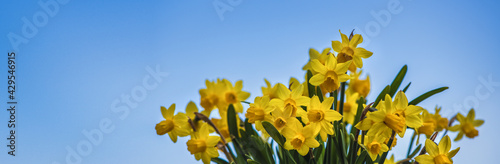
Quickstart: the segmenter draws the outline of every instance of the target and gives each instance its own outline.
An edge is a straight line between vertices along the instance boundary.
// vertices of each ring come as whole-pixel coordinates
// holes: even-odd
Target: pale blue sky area
[[[489,163],[497,159],[499,114],[497,102],[500,97],[500,75],[498,46],[500,42],[499,3],[495,1],[468,1],[446,0],[439,1],[395,0],[371,1],[352,0],[348,1],[334,0],[309,1],[297,0],[280,1],[218,0],[180,2],[154,1],[148,3],[87,1],[24,0],[4,2],[0,7],[0,40],[1,62],[6,64],[6,53],[13,50],[17,52],[17,87],[18,109],[16,115],[16,157],[7,156],[6,138],[0,140],[0,158],[3,163],[23,163],[66,164],[68,156],[78,163],[149,163],[154,164],[196,162],[186,148],[187,138],[182,138],[175,144],[166,136],[157,136],[154,127],[162,118],[159,107],[177,103],[177,111],[182,111],[190,100],[199,102],[198,90],[204,87],[204,79],[226,78],[232,81],[243,80],[244,90],[251,93],[250,101],[261,94],[260,87],[265,85],[264,77],[273,83],[286,83],[290,77],[303,78],[304,73],[301,69],[308,59],[309,48],[322,49],[331,46],[331,40],[340,40],[339,29],[348,34],[353,29],[365,36],[365,43],[359,45],[375,53],[364,62],[364,69],[372,78],[372,92],[368,97],[370,102],[389,83],[404,64],[408,64],[408,73],[403,85],[413,82],[406,95],[411,99],[436,87],[447,86],[451,89],[421,103],[424,108],[433,109],[437,104],[443,107],[442,115],[449,117],[458,112],[465,114],[472,105],[476,107],[476,116],[487,121],[479,130],[479,136],[473,140],[467,138],[453,144],[453,148],[460,146],[461,150],[454,159],[456,163]],[[3,63],[0,68],[0,100],[0,108],[7,109],[7,68]],[[102,134],[102,140],[94,141],[90,150],[82,149],[79,153],[76,147],[91,143],[83,132],[97,132]],[[7,123],[9,114],[3,109],[0,113],[0,138],[8,137]],[[396,158],[401,160],[406,153],[408,139],[399,139]],[[227,10],[219,15],[213,3],[226,4]],[[53,4],[48,8],[38,3]],[[131,93],[144,93],[131,97]],[[457,134],[449,133],[453,139]],[[76,159],[72,151],[80,156]]]

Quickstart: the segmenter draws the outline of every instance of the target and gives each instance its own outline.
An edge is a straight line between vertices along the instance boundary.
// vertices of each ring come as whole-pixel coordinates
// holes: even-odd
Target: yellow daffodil
[[[155,128],[158,135],[163,135],[167,133],[171,139],[174,143],[177,141],[177,137],[179,136],[183,137],[189,135],[188,119],[186,115],[185,114],[180,112],[174,116],[175,108],[175,104],[173,104],[167,109],[163,106],[161,106],[161,113],[165,120],[161,121],[160,123],[156,124]]]
[[[241,90],[243,86],[243,82],[241,80],[236,82],[234,86],[231,83],[231,82],[226,79],[222,79],[224,91],[222,95],[222,102],[220,99],[217,106],[222,117],[227,111],[229,104],[233,104],[234,107],[236,112],[241,113],[243,112],[243,107],[241,103],[241,101],[243,101],[247,99],[250,95],[250,93]]]
[[[419,128],[423,124],[421,119],[419,115],[423,111],[422,107],[412,105],[408,105],[408,101],[404,92],[400,91],[395,96],[394,102],[392,102],[391,96],[387,95],[385,96],[385,100],[380,102],[377,106],[378,111],[373,112],[369,115],[370,119],[374,121],[374,123],[368,131],[367,135],[372,136],[380,134],[387,136],[391,134],[391,130],[393,130],[401,137],[403,137],[406,130],[407,126],[415,128]]]
[[[434,141],[427,139],[425,143],[425,148],[428,154],[420,155],[415,158],[417,162],[418,162],[422,164],[451,164],[454,162],[451,158],[455,156],[459,150],[461,148],[460,147],[451,151],[450,152],[451,146],[451,142],[449,136],[445,136],[440,142],[438,146]]]
[[[276,106],[281,109],[287,110],[289,107],[291,110],[291,116],[295,118],[297,110],[301,106],[306,106],[309,101],[309,97],[304,96],[302,95],[304,87],[302,85],[295,89],[295,90],[291,91],[284,85],[278,82],[277,87],[277,98],[271,100],[270,103],[275,106]]]
[[[437,107],[437,105],[435,109],[435,114],[432,116],[434,116],[434,120],[436,120],[436,131],[443,131],[441,130],[446,129],[448,128],[448,124],[449,122],[447,118],[442,117],[439,113],[441,109],[441,107]]]
[[[345,103],[344,101],[343,114],[344,122],[346,122],[352,125],[354,123],[354,119],[357,113],[358,103],[356,102],[359,98],[359,94],[357,93],[353,93],[351,94],[347,93]],[[336,105],[339,106],[340,104]],[[336,108],[339,109],[339,107]]]
[[[392,155],[391,156],[389,159],[385,159],[385,160],[384,164],[396,164],[394,156],[394,154]]]
[[[206,88],[202,89],[199,90],[200,98],[200,105],[204,108],[205,114],[210,113],[211,113],[212,110],[216,108],[219,103],[219,101],[222,101],[223,85],[222,81],[218,78],[216,82],[205,80],[205,82]],[[210,114],[206,115],[209,116]]]
[[[202,160],[204,164],[209,164],[212,158],[215,158],[219,156],[216,146],[220,140],[220,136],[209,136],[209,132],[208,125],[204,124],[197,131],[192,133],[191,138],[191,139],[187,141],[187,147],[188,151],[192,154],[194,154],[196,160]]]
[[[378,155],[381,155],[389,150],[388,146],[384,143],[385,137],[381,135],[377,135],[379,136],[365,136],[364,142],[363,144],[370,157],[373,161],[377,158]],[[358,140],[361,145],[361,135],[360,137],[359,135],[360,139],[358,139]]]
[[[277,85],[272,86],[270,82],[266,79],[264,79],[266,84],[266,87],[261,87],[262,92],[263,96],[267,96],[271,99],[275,98],[277,97],[276,93],[277,87]]]
[[[310,70],[313,74],[318,73],[312,69],[311,65],[311,61],[315,59],[318,59],[323,65],[326,61],[327,57],[330,52],[331,48],[325,48],[322,52],[321,54],[316,50],[312,48],[309,51],[309,55],[310,59],[306,65],[301,69],[306,70]]]
[[[449,128],[450,131],[459,131],[457,137],[453,140],[456,141],[460,140],[463,137],[464,133],[466,137],[471,138],[478,136],[478,130],[474,127],[478,127],[481,126],[484,122],[484,120],[476,120],[475,117],[475,113],[474,109],[471,109],[465,118],[460,112],[456,116],[457,120],[461,123],[459,125],[455,125]]]
[[[300,111],[299,115],[304,123],[309,125],[316,129],[314,131],[319,131],[321,135],[322,140],[326,142],[327,134],[334,135],[333,124],[330,122],[337,121],[342,119],[342,115],[336,111],[331,109],[334,99],[333,97],[329,97],[320,102],[318,96],[314,96],[310,99],[310,103],[307,106],[307,112],[302,109],[298,110]]]
[[[342,42],[338,41],[332,41],[332,47],[334,51],[338,52],[337,59],[339,63],[343,63],[349,61],[354,61],[348,67],[351,72],[355,72],[356,68],[361,68],[363,67],[363,63],[361,58],[369,58],[373,53],[363,48],[359,47],[357,47],[358,45],[359,44],[363,42],[363,37],[359,34],[355,34],[350,41],[347,36],[344,34],[342,34],[339,29],[340,35],[341,33]]]
[[[308,125],[304,127],[300,124],[294,124],[294,126],[286,127],[282,132],[283,136],[287,139],[284,145],[284,148],[288,150],[296,150],[303,156],[305,156],[308,152],[310,148],[314,148],[319,146],[320,144],[315,138],[317,134],[318,133],[317,128],[313,127],[310,125]]]
[[[274,126],[277,130],[281,132],[284,128],[290,126],[294,127],[296,123],[297,124],[301,124],[294,115],[292,118],[292,108],[276,108],[272,113],[271,111],[272,120],[270,121]]]
[[[436,130],[437,122],[434,118],[435,118],[434,115],[430,114],[427,110],[423,110],[422,115],[423,126],[419,127],[417,130],[418,134],[424,134],[428,137],[432,135]]]
[[[309,83],[315,86],[320,86],[323,93],[333,92],[339,88],[340,82],[344,82],[350,79],[350,76],[346,74],[348,67],[351,62],[341,63],[337,64],[336,58],[332,55],[328,55],[326,62],[323,64],[317,59],[311,60],[311,67],[318,73],[310,78]]]
[[[254,103],[251,103],[249,108],[247,110],[245,116],[248,120],[249,123],[254,123],[256,127],[256,129],[260,131],[263,127],[262,126],[262,121],[266,121],[270,122],[272,119],[272,117],[270,113],[275,110],[275,106],[269,105],[269,101],[270,101],[268,96],[265,96],[261,97],[257,97],[254,99]]]
[[[361,80],[359,77],[362,72],[361,70],[358,72],[351,72],[351,76],[352,78],[349,83],[349,87],[347,88],[347,92],[352,93],[357,93],[361,96],[365,98],[366,98],[369,93],[371,88],[370,83],[370,77],[368,76],[365,78],[367,79]]]

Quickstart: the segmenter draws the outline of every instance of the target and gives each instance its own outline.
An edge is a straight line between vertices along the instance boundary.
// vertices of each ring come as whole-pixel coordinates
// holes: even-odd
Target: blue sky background
[[[80,142],[87,140],[81,131],[99,128],[100,120],[110,120],[114,130],[103,135],[102,143],[93,145],[89,155],[81,157],[83,163],[165,163],[196,162],[186,149],[187,138],[182,138],[175,144],[166,136],[156,136],[154,125],[163,119],[159,107],[177,103],[177,111],[182,111],[190,100],[199,102],[198,90],[204,87],[204,79],[226,78],[232,81],[243,80],[244,90],[251,92],[250,102],[256,96],[261,95],[260,87],[264,85],[264,77],[274,83],[281,82],[286,83],[290,77],[302,78],[305,74],[301,69],[308,59],[308,48],[322,49],[331,46],[331,40],[340,40],[339,29],[346,33],[355,28],[357,33],[364,33],[366,43],[360,45],[375,54],[364,62],[364,69],[372,78],[372,92],[367,98],[372,101],[378,93],[389,83],[404,64],[408,64],[409,69],[403,85],[413,82],[406,95],[411,99],[429,90],[443,86],[450,86],[449,90],[421,103],[424,108],[433,109],[437,104],[443,107],[442,115],[450,117],[457,112],[466,113],[472,104],[476,106],[476,116],[487,121],[479,130],[479,136],[474,139],[465,138],[452,146],[462,148],[454,159],[456,163],[487,163],[497,159],[495,151],[500,144],[498,138],[499,113],[497,102],[500,97],[500,86],[493,86],[489,91],[479,79],[491,77],[494,82],[500,83],[499,55],[496,47],[500,44],[498,1],[421,1],[399,0],[400,13],[391,13],[391,19],[385,23],[378,20],[371,12],[379,13],[388,11],[391,1],[332,0],[322,1],[243,1],[224,13],[221,21],[211,0],[193,2],[153,1],[149,3],[88,1],[70,1],[66,4],[59,4],[59,11],[52,17],[48,16],[48,22],[37,28],[38,32],[17,48],[17,87],[18,109],[16,114],[17,130],[16,158],[7,155],[6,139],[1,139],[0,158],[3,163],[66,163],[67,147],[75,149]],[[31,21],[40,12],[46,13],[38,3],[47,1],[24,1],[6,1],[0,8],[0,49],[4,54],[0,62],[6,64],[6,52],[14,50],[7,36],[11,32],[22,36],[23,16]],[[137,103],[137,107],[129,110],[129,114],[120,120],[121,113],[111,111],[112,103],[142,84],[143,78],[148,75],[147,66],[154,68],[158,65],[162,71],[169,73],[155,89],[147,91],[144,100]],[[3,64],[0,68],[0,82],[4,81],[0,88],[1,109],[7,109],[5,102],[7,94],[7,65]],[[3,110],[0,114],[0,138],[8,137],[7,123],[9,115],[7,111]],[[406,152],[408,140],[400,139],[396,151],[396,158],[401,160]],[[487,96],[479,98],[475,94],[478,89]],[[456,133],[449,133],[453,139]],[[122,103],[117,106],[127,106]]]

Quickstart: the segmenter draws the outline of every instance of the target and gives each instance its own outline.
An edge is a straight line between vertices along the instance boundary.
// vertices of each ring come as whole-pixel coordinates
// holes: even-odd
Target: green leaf
[[[412,158],[421,150],[422,144],[419,144],[416,149],[412,152],[408,158]]]
[[[385,98],[385,95],[389,93],[390,89],[390,85],[387,85],[381,92],[377,97],[376,100],[372,106],[372,107],[376,107],[380,101],[384,98]]]
[[[237,118],[236,113],[234,107],[231,103],[228,108],[227,114],[228,128],[230,135],[236,138],[238,138],[239,137],[238,132],[237,121],[236,116]]]
[[[211,158],[211,161],[216,163],[219,164],[229,164],[227,161],[217,157],[218,158]]]
[[[363,110],[364,109],[363,106],[366,100],[362,97],[361,97],[356,101],[358,106],[356,116],[355,114],[355,119],[352,126],[351,127],[350,133],[353,134],[356,130],[355,125],[360,121]]]
[[[407,86],[403,89],[403,91],[405,94],[407,90],[411,84],[411,82],[409,82]]]
[[[390,96],[393,97],[399,88],[401,84],[401,83],[405,76],[407,71],[407,65],[404,65],[399,72],[393,81],[390,86],[391,87],[389,93]]]
[[[363,162],[364,162],[367,155],[367,152],[363,149],[359,156],[358,157],[357,159],[356,157],[356,162],[354,163],[359,164],[363,164]]]
[[[319,86],[317,88],[316,86],[316,91],[317,93],[316,94],[318,97],[321,103],[322,101],[323,103],[324,98],[323,100],[323,95],[321,90]]]
[[[427,92],[421,95],[409,102],[409,105],[416,105],[422,101],[432,96],[445,90],[449,88],[450,87],[442,87],[435,89]]]
[[[262,125],[267,132],[280,146],[284,147],[285,139],[274,126],[274,125],[266,121],[264,121],[263,120]]]
[[[311,99],[314,96],[315,92],[315,87],[311,84],[309,82],[311,78],[313,75],[311,71],[309,69],[307,72],[307,84],[309,96]]]
[[[250,164],[261,164],[259,162],[249,159],[247,159],[247,163]]]
[[[245,128],[245,130],[250,137],[250,135],[254,135],[258,136],[257,132],[255,131],[251,123],[248,122],[248,118],[246,119],[245,120],[245,124],[244,122]]]

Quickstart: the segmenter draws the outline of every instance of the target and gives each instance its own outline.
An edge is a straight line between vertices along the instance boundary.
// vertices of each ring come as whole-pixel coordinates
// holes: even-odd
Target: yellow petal
[[[410,116],[406,116],[406,125],[413,128],[418,128],[422,126],[423,124],[422,120],[421,119],[418,115],[408,115]]]
[[[352,47],[357,47],[357,45],[363,42],[363,39],[361,35],[359,34],[355,34],[351,39],[349,43],[349,46]]]
[[[331,109],[332,105],[334,101],[334,98],[333,97],[329,97],[325,99],[324,99],[322,103],[321,104],[321,109],[323,110],[327,110]]]
[[[325,80],[325,76],[322,74],[317,74],[313,76],[312,77],[309,81],[310,84],[314,86],[318,86],[321,85],[324,81]]]
[[[367,58],[371,57],[373,53],[369,51],[366,50],[366,49],[359,47],[354,50],[354,55],[357,56],[361,57],[362,58]]]
[[[204,164],[210,164],[211,158],[208,154],[209,153],[200,153],[203,155],[201,157]]]
[[[474,120],[472,124],[473,124],[473,126],[477,127],[482,125],[484,122],[484,120]]]
[[[454,141],[458,141],[462,139],[464,135],[464,134],[461,130],[457,135],[455,139],[454,140]]]
[[[451,148],[451,141],[448,135],[446,135],[439,143],[438,147],[439,149],[439,154],[444,154],[448,153]]]
[[[349,43],[349,39],[348,38],[345,34],[341,33],[340,29],[339,32],[341,35],[342,41],[342,45],[343,47],[347,47]]]
[[[387,93],[384,100],[385,102],[385,108],[387,113],[393,113],[392,103],[392,99],[390,95],[388,94]]]
[[[289,89],[284,85],[280,83],[278,83],[277,86],[277,91],[276,91],[278,98],[279,98],[283,100],[285,100],[289,98],[290,97],[290,93],[291,93]]]
[[[302,96],[304,88],[303,85],[299,85],[299,87],[294,89],[291,93],[292,98],[298,98]]]
[[[333,47],[334,51],[338,52],[341,52],[342,47],[342,43],[339,41],[332,41],[332,49]]]
[[[467,120],[466,119],[461,113],[458,113],[456,116],[456,117],[459,122],[463,122]]]
[[[341,82],[344,82],[351,79],[351,76],[350,76],[346,74],[341,74],[343,75],[338,76],[338,80]]]
[[[316,50],[312,48],[310,48],[309,52],[309,56],[311,60],[314,59],[318,59],[320,55],[320,53]]]
[[[425,144],[426,150],[429,154],[429,155],[434,157],[435,156],[439,154],[438,148],[436,144],[435,145],[434,141],[427,139],[426,140]]]
[[[308,140],[307,138],[305,142],[306,146],[307,146],[311,148],[315,148],[321,145],[319,143],[316,139],[312,138],[308,138]]]
[[[456,131],[460,130],[461,126],[459,125],[455,125],[453,126],[448,128],[448,130],[452,131]]]
[[[434,158],[429,155],[425,154],[424,155],[420,155],[415,158],[415,159],[418,163],[425,164],[434,164],[435,162],[434,163]]]
[[[474,120],[475,116],[475,110],[473,109],[471,109],[467,115],[466,119],[471,122]]]
[[[356,67],[361,68],[363,67],[363,63],[360,57],[356,56],[353,56],[353,62]]]
[[[194,112],[198,112],[198,109],[196,105],[193,101],[190,101],[187,106],[186,109],[186,115],[192,119],[194,119],[195,115],[194,116]]]
[[[405,94],[403,93],[405,92],[399,91],[396,95],[394,101],[395,106],[397,109],[401,109],[401,110],[405,109],[408,105],[408,100]]]
[[[425,110],[422,107],[418,106],[411,105],[405,108],[407,109],[403,112],[405,112],[405,115],[417,115],[421,113],[421,112]]]
[[[336,58],[332,55],[329,55],[326,62],[325,61],[325,65],[328,71],[329,70],[335,70],[336,66],[337,66],[337,62]]]
[[[170,118],[174,116],[175,108],[175,104],[172,104],[168,109],[168,110],[164,107],[162,105],[161,110],[162,114],[165,119]]]
[[[330,48],[326,48],[322,51],[321,55],[325,56],[329,54],[328,53],[332,50]]]
[[[216,136],[210,136],[206,139],[206,143],[208,147],[212,147],[218,145],[216,144],[220,141],[220,137]]]
[[[295,104],[296,102],[297,106],[307,106],[308,102],[309,104],[310,98],[305,96],[302,96],[296,99],[295,100]]]
[[[242,89],[243,85],[242,83],[244,82],[241,80],[237,81],[235,84],[235,88],[234,89],[238,91]]]
[[[293,138],[296,134],[296,133],[295,129],[289,128],[291,127],[288,127],[284,128],[281,132],[284,137],[288,139],[289,139]]]
[[[447,152],[447,157],[451,159],[453,157],[457,154],[460,149],[460,147],[457,148],[453,150],[448,153]]]
[[[219,155],[219,154],[216,148],[207,148],[207,151],[206,152],[208,155],[209,156],[212,158],[218,157]]]
[[[338,112],[333,110],[327,110],[329,111],[325,111],[325,114],[324,119],[328,121],[337,121],[341,119],[342,119],[343,116]]]
[[[345,74],[347,71],[352,61],[348,61],[344,63],[338,63],[335,69],[335,72],[338,74]]]
[[[383,122],[385,118],[386,114],[384,111],[377,111],[373,112],[369,115],[370,119],[371,119],[375,122]]]
[[[177,135],[174,134],[174,132],[169,132],[168,134],[171,140],[175,143],[177,142]]]
[[[327,70],[325,65],[321,64],[319,60],[315,59],[311,61],[311,67],[312,67],[314,71],[324,74],[325,74]]]
[[[304,156],[307,155],[308,151],[309,153],[309,148],[307,146],[303,145],[299,150],[296,151],[298,151],[300,155]]]

